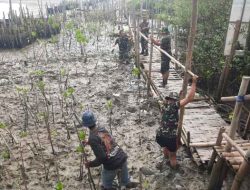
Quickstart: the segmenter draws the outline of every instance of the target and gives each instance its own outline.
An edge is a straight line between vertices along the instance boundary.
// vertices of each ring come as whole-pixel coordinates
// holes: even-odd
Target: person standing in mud
[[[114,47],[118,44],[119,48],[119,59],[121,63],[124,63],[129,64],[129,56],[130,44],[129,39],[127,35],[124,31],[125,30],[120,30],[119,34],[119,38],[117,38],[115,42]]]
[[[85,163],[85,168],[93,167],[97,167],[101,165],[103,166],[101,175],[102,181],[102,190],[113,190],[117,189],[112,187],[113,181],[117,175],[118,171],[120,171],[120,185],[122,189],[131,188],[135,188],[138,184],[134,182],[130,182],[127,165],[127,156],[125,152],[118,146],[114,139],[105,128],[97,126],[95,117],[92,111],[84,111],[82,118],[82,125],[90,130],[88,142],[83,144],[89,144],[94,153],[96,158],[92,161]]]
[[[147,22],[147,19],[145,15],[143,18],[143,22],[139,25],[141,33],[145,35],[147,37],[148,37],[149,31],[149,22]],[[141,38],[141,53],[139,53],[145,56],[148,56],[148,43],[142,36]]]
[[[156,141],[162,148],[163,146],[163,153],[165,158],[169,158],[170,160],[170,165],[173,169],[177,167],[176,152],[177,152],[179,139],[177,139],[177,133],[179,116],[178,112],[180,108],[186,105],[193,100],[195,94],[196,88],[197,78],[196,74],[192,79],[192,83],[190,91],[187,96],[183,99],[179,101],[179,95],[176,93],[171,92],[168,97],[166,96],[162,106],[162,115],[161,124],[159,128],[157,129],[156,134]],[[157,167],[160,168],[159,164]]]
[[[170,33],[167,27],[163,27],[165,28],[162,28],[162,37],[161,41],[155,40],[151,35],[151,39],[154,44],[158,46],[159,46],[170,55],[172,55],[171,50],[171,40]],[[162,87],[165,87],[168,81],[169,73],[169,67],[170,69],[169,63],[171,59],[166,55],[163,53],[161,53],[161,70],[160,70],[162,74],[163,81],[162,83]]]

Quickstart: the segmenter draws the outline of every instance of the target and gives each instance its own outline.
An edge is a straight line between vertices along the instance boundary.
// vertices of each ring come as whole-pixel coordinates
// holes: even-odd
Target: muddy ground
[[[59,45],[48,43],[47,48],[48,56],[46,56],[45,46],[40,43],[34,44],[35,52],[32,45],[21,50],[5,51],[0,51],[0,122],[5,123],[8,129],[0,129],[2,137],[0,149],[1,153],[0,172],[0,189],[25,189],[25,183],[29,189],[39,190],[46,189],[54,189],[58,178],[63,184],[65,190],[82,189],[89,189],[86,170],[84,167],[84,177],[82,181],[78,180],[80,168],[80,155],[77,151],[79,143],[74,125],[77,121],[73,114],[76,113],[79,118],[84,110],[89,109],[96,114],[99,124],[109,129],[109,110],[107,104],[108,99],[112,101],[112,131],[118,143],[127,153],[129,170],[133,181],[139,181],[139,170],[142,166],[150,176],[143,176],[143,189],[167,190],[172,189],[206,189],[208,182],[208,176],[206,171],[197,167],[193,162],[185,147],[181,147],[178,152],[179,169],[173,170],[166,164],[160,172],[155,167],[156,163],[161,162],[163,158],[159,147],[155,141],[155,131],[159,125],[160,116],[158,106],[152,98],[147,99],[145,82],[132,75],[133,59],[129,65],[120,64],[117,59],[118,55],[118,49],[112,55],[111,51],[114,39],[107,37],[110,30],[110,25],[104,24],[105,28],[98,42],[98,50],[95,42],[92,38],[86,47],[87,57],[80,55],[79,44],[73,39],[70,51],[68,47],[68,38],[64,38],[67,49],[63,47],[63,38],[61,33]],[[51,133],[56,155],[53,156],[44,119],[41,115],[46,111],[45,100],[36,85],[42,77],[45,84],[45,94],[49,104],[49,124],[51,128]],[[91,168],[96,185],[100,182],[100,168]],[[73,94],[76,101],[62,95],[69,86],[75,90]],[[22,165],[21,152],[23,157],[23,163],[25,170],[25,175],[21,175],[18,163]],[[25,112],[24,100],[25,95],[24,90],[28,94],[27,105],[29,110]],[[45,180],[44,165],[49,170],[48,181]],[[87,148],[89,159],[93,159],[93,153]],[[12,144],[10,134],[5,131],[10,131],[16,142]],[[9,160],[5,154],[8,149],[6,145],[11,151]],[[69,130],[70,139],[67,139],[67,133],[66,126]],[[62,109],[60,100],[65,99]],[[23,131],[27,122],[27,133]],[[140,95],[139,97],[138,82],[140,87]],[[35,122],[36,115],[39,120]],[[38,70],[45,73],[39,74]],[[60,94],[60,85],[62,90]]]

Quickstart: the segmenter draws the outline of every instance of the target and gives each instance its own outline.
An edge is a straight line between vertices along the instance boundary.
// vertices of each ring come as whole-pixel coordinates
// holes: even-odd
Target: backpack
[[[108,132],[98,132],[97,136],[98,135],[99,136],[103,143],[105,147],[107,156],[108,158],[113,157],[115,156],[119,149],[119,147],[115,142],[112,137]]]

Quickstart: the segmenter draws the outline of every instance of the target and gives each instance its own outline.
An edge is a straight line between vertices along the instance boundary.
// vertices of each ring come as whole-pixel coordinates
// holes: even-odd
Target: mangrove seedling
[[[62,182],[60,181],[58,181],[55,188],[57,190],[63,190],[63,186],[64,187]]]
[[[86,37],[82,32],[80,29],[77,29],[75,32],[75,37],[77,41],[80,45],[81,55],[82,55],[86,54],[83,52],[85,52],[85,48],[82,48],[88,43],[88,39]]]
[[[112,134],[112,111],[113,105],[112,100],[108,100],[107,103],[107,107],[109,111],[109,125],[111,136]]]
[[[27,106],[28,99],[28,95],[29,89],[25,87],[16,87],[16,88],[18,95],[19,98],[24,111],[24,126],[23,130],[25,131],[27,130],[29,117],[28,110],[28,104]]]
[[[77,149],[78,152],[82,152],[81,156],[80,167],[80,173],[79,180],[82,180],[83,178],[83,165],[84,161],[87,162],[88,162],[87,155],[84,148],[84,144],[83,141],[85,141],[86,137],[86,133],[83,131],[79,132],[77,127],[75,123],[75,120],[74,122],[74,126],[78,136],[79,143],[79,147]],[[92,189],[96,190],[95,184],[92,176],[90,168],[88,168],[88,178],[90,186],[90,189],[92,190]],[[82,148],[79,148],[80,147]]]
[[[134,67],[132,71],[133,77],[134,75],[137,79],[138,89],[138,93],[139,93],[137,97],[137,102],[139,106],[139,116],[138,114],[139,118],[139,123],[141,121],[140,108],[140,104],[139,97],[141,96],[140,87],[140,76],[141,72],[139,68],[135,67]]]
[[[43,119],[44,119],[48,134],[48,136],[52,150],[52,153],[55,154],[55,152],[52,139],[51,135],[51,131],[49,121],[50,111],[49,107],[50,103],[47,98],[46,96],[45,89],[45,83],[42,81],[38,81],[37,84],[37,86],[41,93],[43,97],[45,102],[46,110],[47,111],[43,112]]]

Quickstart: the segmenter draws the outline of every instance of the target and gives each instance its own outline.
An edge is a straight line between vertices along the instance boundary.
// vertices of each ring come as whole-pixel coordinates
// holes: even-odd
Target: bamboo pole
[[[232,185],[231,190],[236,190],[240,189],[241,184],[244,178],[249,171],[250,169],[250,150],[248,150],[244,158],[244,160],[242,164],[241,164],[239,169],[235,177]]]
[[[224,102],[228,102],[226,101],[233,102],[237,100],[237,96],[232,96],[228,97],[221,97],[221,101]],[[243,102],[244,101],[246,101],[250,100],[250,93],[249,95],[245,95],[244,98]]]
[[[139,31],[140,33],[139,26],[139,17],[137,14],[136,30],[135,28],[136,32],[136,64],[139,69],[140,69],[140,51],[139,53],[140,45],[140,38]]]
[[[150,88],[151,76],[152,66],[153,50],[153,44],[151,40],[150,43],[150,54],[149,67],[148,78],[147,82],[148,80],[147,87],[147,95],[149,99],[150,92]],[[153,16],[151,19],[151,37],[153,34],[153,18],[152,20]]]
[[[178,65],[181,69],[189,74],[191,75],[189,76],[194,76],[195,74],[190,70],[186,70],[185,66],[176,59],[169,54],[165,51],[159,47],[153,44],[153,47],[162,53],[170,58],[172,62],[173,62]],[[148,38],[143,34],[140,32],[140,36],[142,36],[146,41],[150,42],[149,38]]]
[[[233,118],[231,122],[231,126],[229,134],[229,137],[232,139],[234,139],[236,131],[238,127],[239,121],[240,116],[243,104],[243,102],[239,101],[237,103],[236,101],[235,110],[234,108]],[[243,76],[241,85],[239,91],[238,96],[244,96],[246,93],[250,79],[250,77],[244,76]],[[230,151],[231,147],[230,144],[227,144],[226,147],[226,151]]]
[[[226,130],[225,127],[221,127],[218,134],[217,141],[216,139],[215,145],[221,145],[222,139],[223,139],[222,135],[225,131]],[[212,167],[216,158],[217,154],[215,150],[214,150],[212,154],[211,158],[208,164],[208,168],[210,171]]]
[[[192,0],[192,16],[190,32],[188,42],[187,56],[186,60],[185,69],[186,71],[191,70],[192,58],[193,53],[194,41],[196,33],[197,24],[198,12],[198,0]],[[177,136],[180,140],[184,116],[185,108],[181,106],[179,119],[178,132]],[[187,72],[186,72],[184,76],[184,78],[182,88],[182,95],[181,99],[184,99],[187,93],[187,88],[189,76]]]
[[[223,133],[222,136],[228,141],[227,145],[230,144],[232,146],[239,152],[242,157],[245,157],[246,154],[244,150],[242,150],[242,148],[237,145],[226,133]],[[227,149],[227,147],[224,148]]]
[[[235,151],[231,152],[222,152],[222,156],[225,157],[237,157],[241,156],[239,152],[238,151]]]

